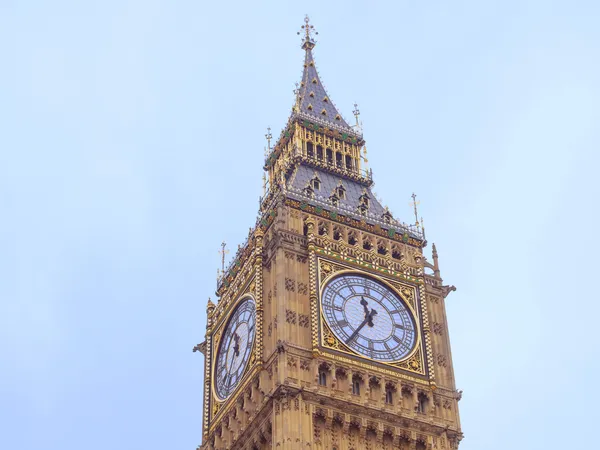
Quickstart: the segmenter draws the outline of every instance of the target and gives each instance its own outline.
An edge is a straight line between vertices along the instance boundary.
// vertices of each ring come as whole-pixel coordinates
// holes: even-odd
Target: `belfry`
[[[458,412],[461,391],[456,391],[445,308],[446,295],[455,288],[442,283],[435,244],[430,262],[424,253],[426,243],[423,225],[419,223],[415,197],[415,223],[409,225],[398,220],[372,193],[372,172],[366,168],[366,148],[355,107],[356,125],[347,124],[322,84],[313,59],[314,30],[307,17],[300,33],[305,54],[303,73],[288,122],[273,147],[269,147],[264,166],[268,179],[260,205],[259,218],[218,280],[217,302],[207,301],[206,340],[193,349],[205,354],[203,417],[203,441],[199,449],[214,450],[310,449],[337,450],[381,449],[456,450],[462,437]]]

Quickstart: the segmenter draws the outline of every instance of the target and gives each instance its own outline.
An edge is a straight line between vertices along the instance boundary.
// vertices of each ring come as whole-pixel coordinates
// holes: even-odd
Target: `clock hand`
[[[356,336],[360,331],[367,323],[369,320],[368,316],[359,326],[353,333],[345,342],[347,344],[355,338]]]
[[[238,334],[236,333],[234,333],[234,337],[233,335],[235,341],[234,348],[234,356],[239,356],[239,342],[240,338]]]
[[[365,314],[365,318],[369,315],[369,311],[367,306],[368,304],[368,303],[361,295],[361,299],[360,303],[363,307]]]
[[[372,308],[371,311],[367,317],[367,322],[370,328],[374,326],[373,320],[373,318],[377,313],[377,311],[376,310]]]
[[[374,326],[372,318],[377,314],[376,310],[372,308],[370,314],[369,312],[363,321],[359,326],[345,342],[347,344],[351,341],[353,340],[363,327],[367,324],[371,327],[373,327]]]

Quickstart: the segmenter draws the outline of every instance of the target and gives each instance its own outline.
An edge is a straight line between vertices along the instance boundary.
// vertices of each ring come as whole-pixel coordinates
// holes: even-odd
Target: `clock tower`
[[[372,172],[367,170],[365,142],[358,121],[353,127],[346,122],[323,87],[315,65],[313,29],[307,18],[302,28],[303,72],[289,120],[265,160],[264,169],[268,174],[268,188],[261,199],[259,219],[219,279],[216,304],[208,300],[206,340],[195,348],[205,354],[203,421],[203,442],[199,449],[213,450],[300,449],[347,450],[372,449],[456,449],[462,437],[458,412],[461,391],[456,391],[445,310],[446,295],[455,288],[442,283],[435,244],[429,261],[425,255],[426,239],[415,208],[415,224],[404,224],[382,206],[372,192]]]

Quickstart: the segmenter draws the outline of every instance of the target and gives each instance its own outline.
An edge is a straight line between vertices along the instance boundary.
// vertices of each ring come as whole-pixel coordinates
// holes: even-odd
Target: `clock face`
[[[393,362],[401,360],[410,354],[416,343],[416,329],[412,314],[401,298],[385,285],[371,278],[356,274],[347,274],[336,277],[325,286],[322,296],[322,307],[325,318],[332,331],[339,340],[357,353],[378,361]]]
[[[256,310],[253,298],[245,298],[236,308],[229,320],[222,336],[217,355],[215,373],[215,383],[217,395],[222,399],[227,398],[233,391],[239,383],[243,375],[249,360],[255,336],[255,328]]]

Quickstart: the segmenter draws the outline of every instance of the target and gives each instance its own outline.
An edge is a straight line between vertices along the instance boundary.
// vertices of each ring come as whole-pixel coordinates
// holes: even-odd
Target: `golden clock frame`
[[[204,439],[214,431],[221,417],[234,405],[236,401],[263,366],[263,287],[262,254],[264,239],[264,229],[256,228],[252,238],[254,243],[252,253],[243,263],[231,281],[231,286],[238,285],[237,289],[218,289],[217,295],[221,295],[221,299],[208,316],[209,324],[207,331],[207,360],[209,366],[204,373],[211,379],[205,381],[205,390],[203,432]],[[256,334],[252,354],[252,358],[245,371],[236,390],[225,400],[220,399],[215,395],[213,371],[215,354],[220,344],[220,339],[223,328],[231,312],[249,292],[253,297],[256,307]]]
[[[216,361],[218,357],[219,348],[221,343],[221,335],[227,325],[229,324],[230,314],[228,314],[225,321],[222,321],[217,331],[218,335],[213,344],[213,354],[214,354],[212,367],[211,368],[211,377],[213,393],[213,397],[217,402],[222,403],[231,398],[231,394],[226,398],[220,398],[217,392],[215,383],[216,377],[215,370],[216,372]],[[238,384],[245,378],[251,366],[253,366],[256,361],[255,347],[256,343],[256,323],[255,326],[255,335],[252,346],[250,358],[245,368]],[[256,299],[251,293],[247,292],[238,297],[234,303],[231,312],[235,311],[236,309],[241,303],[250,298],[254,302],[255,308],[255,323],[256,321]]]
[[[208,414],[211,425],[207,431],[209,433],[213,431],[214,427],[218,422],[216,419],[220,416],[224,405],[228,403],[234,404],[234,401],[245,388],[259,370],[261,366],[258,344],[258,332],[263,328],[258,326],[259,315],[258,313],[259,303],[258,294],[255,277],[250,277],[245,283],[240,293],[235,300],[229,302],[226,309],[221,316],[219,322],[212,327],[211,340],[210,381],[211,391]],[[238,385],[229,397],[222,399],[217,395],[215,380],[216,361],[223,331],[228,323],[232,312],[247,298],[251,298],[254,301],[256,310],[255,315],[255,336],[250,359],[246,367]]]
[[[355,267],[315,255],[316,261],[316,280],[318,296],[316,307],[319,313],[316,333],[318,337],[318,348],[312,350],[317,353],[325,352],[335,359],[342,359],[340,354],[369,361],[376,364],[402,370],[421,377],[426,377],[431,374],[430,370],[429,358],[425,359],[426,338],[422,324],[425,323],[421,306],[424,301],[418,286],[368,271],[363,267]],[[414,319],[416,328],[416,342],[414,347],[408,355],[399,361],[391,362],[379,361],[360,354],[348,347],[337,338],[329,327],[323,314],[321,301],[324,288],[332,279],[343,274],[355,274],[368,276],[380,282],[401,298],[407,306]],[[344,362],[349,358],[343,358]]]

